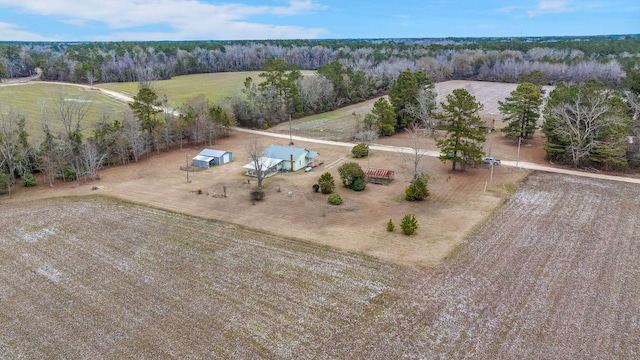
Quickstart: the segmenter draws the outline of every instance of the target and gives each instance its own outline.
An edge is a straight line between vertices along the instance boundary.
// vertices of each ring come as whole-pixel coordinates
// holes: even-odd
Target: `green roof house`
[[[282,170],[289,171],[295,171],[306,168],[319,154],[319,153],[298,147],[277,145],[273,144],[264,151],[263,156],[270,158],[279,159],[283,161],[281,167]]]

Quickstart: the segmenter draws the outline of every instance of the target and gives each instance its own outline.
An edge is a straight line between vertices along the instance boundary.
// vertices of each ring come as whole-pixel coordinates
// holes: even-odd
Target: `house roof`
[[[264,156],[267,157],[279,159],[289,161],[292,154],[294,159],[298,159],[302,155],[309,158],[313,158],[319,154],[316,152],[310,151],[304,148],[289,146],[285,146],[273,144],[263,152]]]
[[[228,153],[228,151],[219,150],[211,149],[203,149],[198,155],[198,156],[215,157],[220,157],[224,155],[226,153]]]
[[[262,167],[262,170],[266,170],[276,166],[283,161],[282,159],[278,159],[266,157],[261,157],[260,156],[259,161]],[[254,170],[255,170],[255,166],[254,162],[251,162],[251,163],[244,165],[243,168]]]

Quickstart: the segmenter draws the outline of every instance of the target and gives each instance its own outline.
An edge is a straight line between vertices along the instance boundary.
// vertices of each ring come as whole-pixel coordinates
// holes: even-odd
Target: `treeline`
[[[545,74],[547,83],[595,80],[608,84],[618,84],[624,80],[626,71],[637,67],[640,61],[640,38],[636,36],[617,37],[493,39],[405,39],[383,40],[289,40],[255,41],[114,42],[70,43],[0,43],[0,79],[35,75],[37,69],[42,70],[42,79],[77,83],[116,82],[167,79],[177,75],[218,72],[253,71],[262,69],[269,58],[281,59],[304,70],[315,70],[336,61],[355,71],[363,71],[381,91],[385,91],[398,74],[397,69],[423,70],[436,82],[454,79],[519,82],[522,75],[537,70]]]
[[[34,138],[26,130],[27,121],[33,122],[37,119],[28,119],[11,105],[0,106],[0,190],[11,190],[18,178],[22,178],[24,186],[37,185],[33,174],[42,174],[45,181],[52,185],[56,178],[68,181],[78,181],[82,178],[97,179],[99,171],[103,166],[136,162],[142,157],[154,152],[158,152],[187,145],[210,145],[229,134],[233,126],[232,117],[221,107],[211,103],[202,96],[191,99],[182,106],[179,114],[167,108],[151,87],[142,86],[127,110],[119,114],[113,114],[105,107],[93,128],[84,128],[91,103],[88,99],[80,98],[70,99],[63,91],[49,98],[54,115],[51,119],[43,107],[40,122],[43,137]],[[62,128],[55,132],[52,127]]]

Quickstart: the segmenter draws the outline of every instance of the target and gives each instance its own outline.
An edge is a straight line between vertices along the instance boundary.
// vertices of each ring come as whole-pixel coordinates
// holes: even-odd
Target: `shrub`
[[[360,178],[360,179],[364,180],[365,174],[361,167],[356,163],[350,162],[346,163],[339,167],[338,171],[340,175],[341,180],[344,186],[353,189],[353,185],[356,179]]]
[[[66,181],[71,181],[76,180],[77,176],[77,173],[75,169],[70,165],[66,165],[63,169],[63,179]]]
[[[36,180],[32,173],[26,173],[22,176],[23,182],[23,186],[26,187],[32,187],[36,185]]]
[[[352,188],[355,191],[360,191],[364,190],[365,186],[365,183],[363,179],[361,178],[356,178],[353,183]]]
[[[265,192],[261,190],[255,190],[250,193],[251,199],[254,201],[258,201],[263,200],[265,196]]]
[[[334,205],[341,205],[343,201],[342,200],[339,194],[330,194],[328,198],[328,203]]]
[[[430,195],[427,188],[427,182],[428,182],[427,178],[423,175],[419,175],[418,177],[409,184],[405,190],[405,195],[407,200],[412,201],[418,201],[423,200]]]
[[[333,192],[335,188],[335,184],[333,176],[328,172],[326,172],[321,175],[318,181],[318,183],[320,190],[323,194],[329,194]]]
[[[359,143],[352,148],[352,155],[356,158],[360,158],[364,157],[368,155],[369,149],[368,145],[367,145],[363,143]]]
[[[387,223],[386,228],[388,232],[393,232],[395,228],[395,226],[391,218]]]
[[[400,226],[404,234],[409,235],[411,235],[415,233],[418,227],[418,223],[413,214],[407,214],[402,218]]]

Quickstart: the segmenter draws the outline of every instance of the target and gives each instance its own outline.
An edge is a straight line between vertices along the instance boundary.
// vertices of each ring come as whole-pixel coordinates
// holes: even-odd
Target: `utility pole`
[[[289,127],[290,137],[290,141],[289,145],[293,145],[294,144],[292,140],[292,119],[290,113],[289,115]]]
[[[519,168],[519,161],[520,149],[522,137],[520,136],[519,135],[518,145],[517,156],[516,167]]]
[[[189,176],[189,165],[188,158],[189,158],[188,154],[185,154],[186,162],[186,179],[187,183],[190,183]]]

